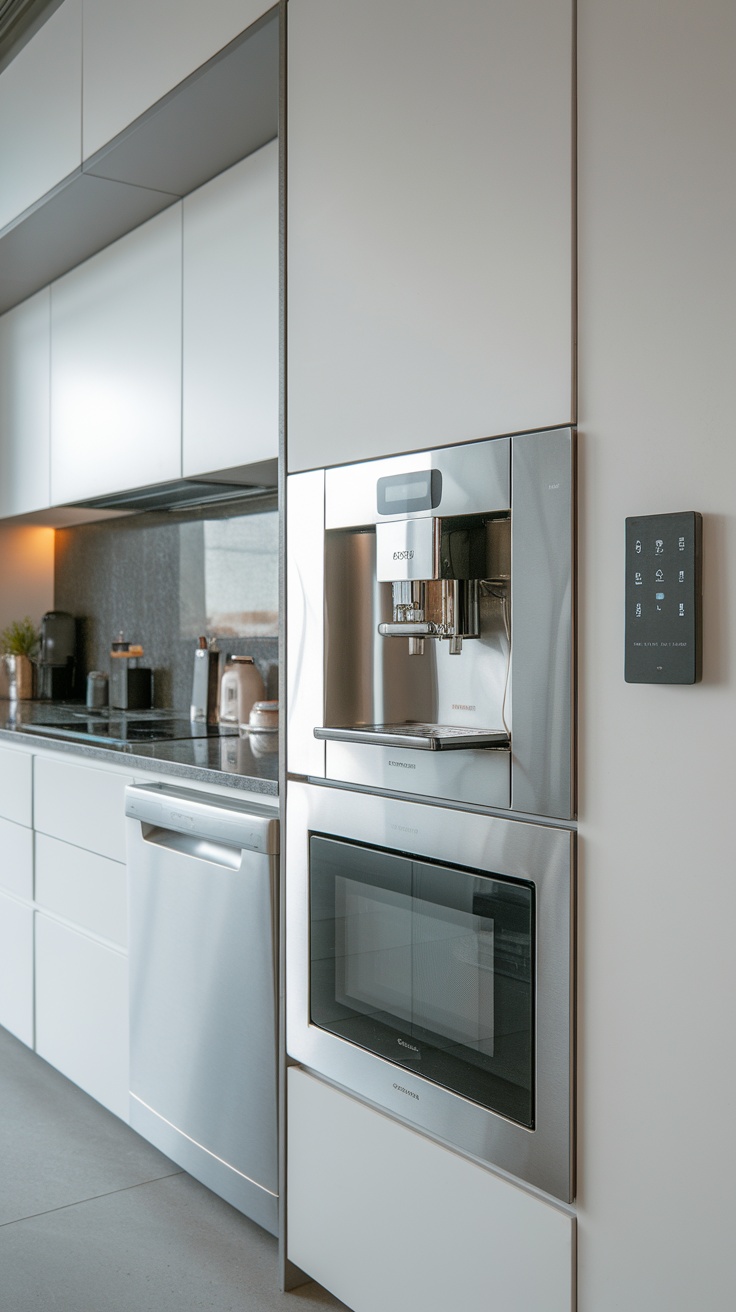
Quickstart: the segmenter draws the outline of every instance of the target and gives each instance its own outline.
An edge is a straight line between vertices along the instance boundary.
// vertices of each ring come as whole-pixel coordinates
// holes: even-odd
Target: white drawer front
[[[0,885],[18,897],[33,900],[33,835],[31,829],[4,819],[0,819]]]
[[[128,973],[125,955],[36,912],[35,919],[36,1001],[36,1052],[120,1118],[128,1121]]]
[[[124,948],[127,944],[127,901],[125,865],[39,833],[36,837],[35,900],[45,908],[75,923],[92,933],[111,940]]]
[[[4,748],[0,748],[0,815],[19,824],[30,827],[32,823],[32,755],[23,751]]]
[[[0,893],[0,1024],[29,1046],[33,1046],[33,913],[31,909]]]
[[[411,1307],[426,1312],[572,1312],[575,1218],[293,1067],[288,1071],[288,1257],[356,1312],[404,1312]]]
[[[35,827],[37,831],[120,862],[126,860],[125,837],[124,792],[126,784],[133,782],[132,776],[119,775],[103,769],[81,766],[47,757],[36,757],[34,776]]]

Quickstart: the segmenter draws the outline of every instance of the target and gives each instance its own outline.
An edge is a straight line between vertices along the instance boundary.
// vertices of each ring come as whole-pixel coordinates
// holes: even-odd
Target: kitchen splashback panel
[[[141,643],[145,652],[142,663],[154,669],[154,705],[188,712],[192,686],[193,658],[199,632],[216,633],[221,651],[253,655],[264,679],[269,699],[277,697],[278,640],[276,636],[275,589],[278,567],[274,510],[270,507],[261,514],[222,516],[217,522],[224,526],[220,573],[235,582],[240,612],[248,610],[251,617],[225,620],[221,627],[208,627],[207,618],[212,612],[211,560],[206,559],[209,518],[150,514],[57,530],[55,557],[55,607],[71,612],[77,619],[78,696],[82,695],[87,671],[109,670],[110,641],[122,630],[127,640]],[[262,596],[264,578],[269,579],[268,594],[274,596],[274,609],[269,609]],[[238,539],[245,538],[245,550],[238,551]]]

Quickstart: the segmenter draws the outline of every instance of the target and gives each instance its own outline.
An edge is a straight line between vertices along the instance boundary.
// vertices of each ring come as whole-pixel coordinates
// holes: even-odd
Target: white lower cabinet
[[[29,827],[33,824],[32,778],[32,758],[30,754],[11,748],[0,748],[0,815],[17,824]]]
[[[121,947],[127,947],[127,894],[125,865],[68,843],[37,833],[35,843],[35,900],[41,907],[76,924],[79,928],[109,940]]]
[[[0,886],[17,897],[31,901],[33,897],[33,831],[22,825],[0,818]]]
[[[574,1302],[575,1219],[569,1213],[540,1199],[294,1067],[288,1071],[288,1142],[287,1249],[289,1259],[357,1312],[402,1312],[420,1307],[425,1312],[571,1312]]]
[[[71,1080],[123,1120],[128,1120],[128,962],[125,954],[39,912],[35,912],[36,1052]]]
[[[0,1024],[29,1046],[33,1046],[33,909],[10,896],[0,893]]]
[[[124,799],[125,787],[134,777],[90,766],[80,766],[61,759],[39,756],[34,761],[34,827],[40,832],[117,861],[124,862],[126,853]]]

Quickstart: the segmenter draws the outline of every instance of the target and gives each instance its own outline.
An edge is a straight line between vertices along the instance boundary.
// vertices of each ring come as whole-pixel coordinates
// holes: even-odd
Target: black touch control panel
[[[701,567],[702,515],[692,512],[626,518],[626,566],[625,681],[635,683],[687,684],[697,682],[701,676]]]

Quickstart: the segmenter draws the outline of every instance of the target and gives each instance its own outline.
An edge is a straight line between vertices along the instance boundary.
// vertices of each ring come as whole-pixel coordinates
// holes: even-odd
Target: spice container
[[[143,654],[143,646],[125,641],[122,633],[111,644],[109,690],[109,704],[111,708],[125,710],[149,709],[152,705],[152,689],[153,673],[150,668],[138,666],[137,661]]]

